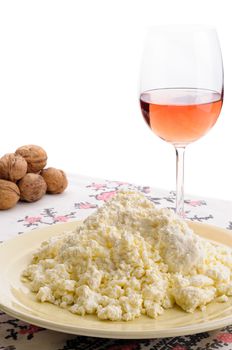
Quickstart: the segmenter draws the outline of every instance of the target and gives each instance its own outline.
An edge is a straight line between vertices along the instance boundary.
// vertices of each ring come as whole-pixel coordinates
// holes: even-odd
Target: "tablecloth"
[[[89,178],[84,176],[69,175],[69,188],[61,195],[45,195],[40,201],[33,203],[20,203],[15,207],[7,211],[0,211],[0,241],[3,241],[23,232],[45,226],[84,218],[114,195],[116,191],[122,188],[131,188],[140,190],[158,206],[174,208],[175,204],[175,192],[157,189],[146,186],[139,186],[120,181],[113,181]],[[232,325],[219,330],[192,335],[172,338],[141,340],[106,339],[71,335],[48,330],[26,323],[7,315],[0,311],[0,350],[25,350],[29,349],[58,350],[71,350],[75,349],[96,350],[194,350],[232,349]],[[232,202],[220,200],[186,196],[185,203],[186,218],[200,222],[206,222],[232,230]]]

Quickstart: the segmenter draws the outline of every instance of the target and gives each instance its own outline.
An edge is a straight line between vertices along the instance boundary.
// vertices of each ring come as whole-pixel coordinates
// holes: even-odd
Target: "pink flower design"
[[[43,328],[33,325],[29,325],[25,328],[23,328],[19,330],[19,333],[22,334],[30,334],[34,335],[32,334],[39,332],[43,330]]]
[[[228,333],[219,333],[217,336],[217,338],[218,340],[223,342],[226,343],[232,343],[232,334]]]
[[[205,202],[200,200],[186,200],[185,203],[191,206],[195,207],[203,205],[205,205]]]
[[[119,345],[115,345],[111,346],[106,350],[134,350],[138,349],[138,344],[134,343],[130,343],[132,344]]]
[[[118,191],[111,191],[107,192],[103,192],[95,196],[97,197],[94,197],[98,200],[107,201],[113,197],[116,193]]]
[[[56,216],[55,218],[54,216],[54,221],[57,222],[67,222],[68,221],[68,217],[66,216]]]
[[[102,189],[104,189],[106,186],[106,184],[98,183],[92,183],[91,185],[85,186],[88,187],[92,187],[90,188],[97,190],[95,191]]]
[[[142,192],[146,194],[151,192],[151,191],[150,187],[146,186],[143,187],[139,186],[138,185],[137,189]]]
[[[145,193],[150,193],[151,191],[149,187],[145,187],[143,191]]]
[[[31,217],[29,216],[25,218],[25,221],[30,224],[33,224],[40,221],[42,217],[40,216],[33,217],[32,215]]]

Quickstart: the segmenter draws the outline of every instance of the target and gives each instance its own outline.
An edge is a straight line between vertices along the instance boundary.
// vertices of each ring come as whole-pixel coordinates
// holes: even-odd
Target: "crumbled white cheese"
[[[220,303],[227,302],[229,299],[229,297],[225,295],[222,295],[216,298],[217,303],[218,302],[222,302]]]
[[[31,263],[23,273],[22,280],[30,280],[30,287],[32,291],[37,293],[37,299],[42,302],[48,301],[67,309],[78,315],[95,314],[102,320],[132,320],[143,314],[155,318],[176,303],[187,312],[192,312],[197,308],[203,309],[206,305],[214,299],[221,302],[227,301],[227,296],[232,295],[232,249],[222,246],[218,246],[195,235],[185,222],[172,211],[167,209],[159,209],[148,199],[140,193],[133,191],[120,191],[108,202],[91,215],[73,232],[67,232],[44,242],[35,254]]]
[[[211,302],[215,297],[216,290],[214,287],[206,288],[203,289],[199,287],[190,286],[186,286],[186,287],[179,288],[175,288],[173,289],[173,293],[176,303],[183,308],[183,309],[188,312],[192,312],[196,310],[195,309],[199,307],[200,308],[204,307],[207,303]]]

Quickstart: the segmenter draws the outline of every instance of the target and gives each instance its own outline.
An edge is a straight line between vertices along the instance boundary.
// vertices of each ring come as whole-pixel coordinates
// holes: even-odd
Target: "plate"
[[[0,245],[0,309],[10,315],[32,324],[54,330],[73,334],[109,338],[117,338],[138,339],[167,337],[184,335],[202,332],[219,328],[227,325],[232,324],[232,297],[225,303],[212,303],[207,306],[205,311],[197,311],[192,314],[186,313],[176,306],[172,309],[167,310],[155,320],[146,316],[142,316],[134,321],[124,322],[101,321],[92,315],[82,317],[71,313],[52,304],[37,302],[34,294],[30,292],[26,285],[20,281],[20,275],[22,271],[31,260],[33,252],[37,249],[41,242],[52,236],[74,229],[78,224],[76,221],[63,224],[58,224],[29,232],[21,235]],[[199,223],[188,223],[196,233],[203,237],[232,247],[232,233],[224,229]]]

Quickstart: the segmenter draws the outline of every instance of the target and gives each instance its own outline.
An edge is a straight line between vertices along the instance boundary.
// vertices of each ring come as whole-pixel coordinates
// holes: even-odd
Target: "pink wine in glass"
[[[210,130],[215,123],[220,113],[223,95],[215,91],[205,89],[183,88],[168,88],[166,89],[158,89],[146,91],[141,94],[140,99],[142,113],[145,120],[152,130],[160,137],[165,140],[174,144],[185,144],[185,145],[198,139]]]

